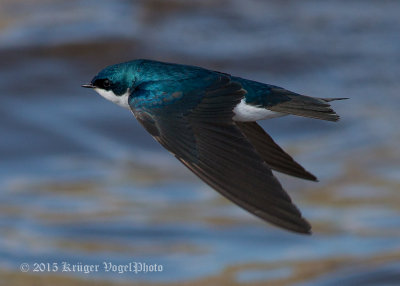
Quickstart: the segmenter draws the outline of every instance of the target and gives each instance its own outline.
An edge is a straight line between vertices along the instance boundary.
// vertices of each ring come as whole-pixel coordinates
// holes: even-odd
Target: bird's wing
[[[186,79],[180,82],[170,82],[170,86],[159,83],[152,83],[139,88],[131,95],[129,102],[135,116],[138,120],[153,137],[179,160],[204,181],[227,198],[257,216],[278,226],[300,233],[310,233],[311,228],[272,173],[270,169],[232,119],[234,107],[240,102],[246,92],[239,83],[232,82],[228,76],[220,74],[202,79]],[[199,82],[204,82],[208,85],[199,90]]]
[[[312,174],[306,170],[299,164],[277,144],[274,141],[256,122],[236,122],[236,124],[254,147],[267,164],[274,170],[293,176],[313,181],[317,181],[317,178]]]

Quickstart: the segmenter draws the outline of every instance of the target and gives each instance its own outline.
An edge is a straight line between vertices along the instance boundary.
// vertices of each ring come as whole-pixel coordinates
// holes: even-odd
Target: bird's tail
[[[268,108],[271,110],[278,112],[290,114],[307,117],[318,119],[330,121],[338,121],[340,118],[332,108],[328,102],[339,100],[344,100],[349,98],[319,98],[296,94],[290,94],[286,95],[291,99],[290,100],[276,105]]]
[[[342,98],[316,98],[322,100],[326,102],[328,102],[340,100],[345,100],[350,98],[346,98],[344,97]]]

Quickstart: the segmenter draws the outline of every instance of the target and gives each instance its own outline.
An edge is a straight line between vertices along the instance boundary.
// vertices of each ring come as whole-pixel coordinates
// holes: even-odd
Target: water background
[[[178,285],[389,285],[400,285],[400,134],[398,110],[400,105],[400,3],[396,1],[233,1],[136,0],[130,1],[79,0],[75,1],[22,1],[0,0],[0,285],[126,285]],[[263,126],[279,144],[320,179],[315,183],[276,174],[313,227],[313,236],[296,235],[268,225],[224,199],[189,172],[145,132],[128,111],[108,102],[89,90],[79,87],[106,65],[136,58],[145,58],[197,65],[280,86],[299,93],[320,97],[351,97],[346,101],[332,103],[343,120],[333,123],[291,116],[263,122]],[[134,261],[163,265],[163,271],[155,273],[121,274],[101,271],[97,273],[20,273],[20,263],[65,263],[99,264],[109,261],[119,265]]]

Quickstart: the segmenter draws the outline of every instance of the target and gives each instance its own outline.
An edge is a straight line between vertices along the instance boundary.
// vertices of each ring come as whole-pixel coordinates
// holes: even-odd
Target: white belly
[[[256,121],[266,119],[283,116],[287,114],[271,111],[265,108],[253,106],[245,103],[245,99],[242,99],[240,103],[235,107],[233,111],[235,115],[234,114],[233,120],[236,121],[248,122],[249,121]]]

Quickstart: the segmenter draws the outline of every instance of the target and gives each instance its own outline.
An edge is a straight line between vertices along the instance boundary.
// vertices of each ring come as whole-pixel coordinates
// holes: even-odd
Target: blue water
[[[400,163],[398,116],[400,83],[400,4],[396,1],[373,2],[269,1],[60,1],[40,1],[2,1],[0,12],[0,227],[0,277],[11,284],[10,272],[20,276],[39,273],[20,273],[20,263],[68,263],[99,264],[107,260],[119,265],[134,261],[163,264],[163,271],[155,273],[52,273],[61,279],[68,277],[112,281],[174,284],[179,281],[194,285],[203,281],[217,284],[276,283],[283,285],[394,285],[399,283],[400,238]],[[320,179],[317,184],[278,174],[279,179],[312,225],[314,234],[309,237],[286,232],[264,223],[224,199],[189,172],[144,131],[129,112],[111,104],[90,91],[81,88],[101,67],[117,62],[141,57],[198,65],[281,86],[300,93],[323,97],[351,97],[348,101],[334,103],[334,108],[343,118],[338,124],[291,116],[267,121],[262,124],[280,145]]]

